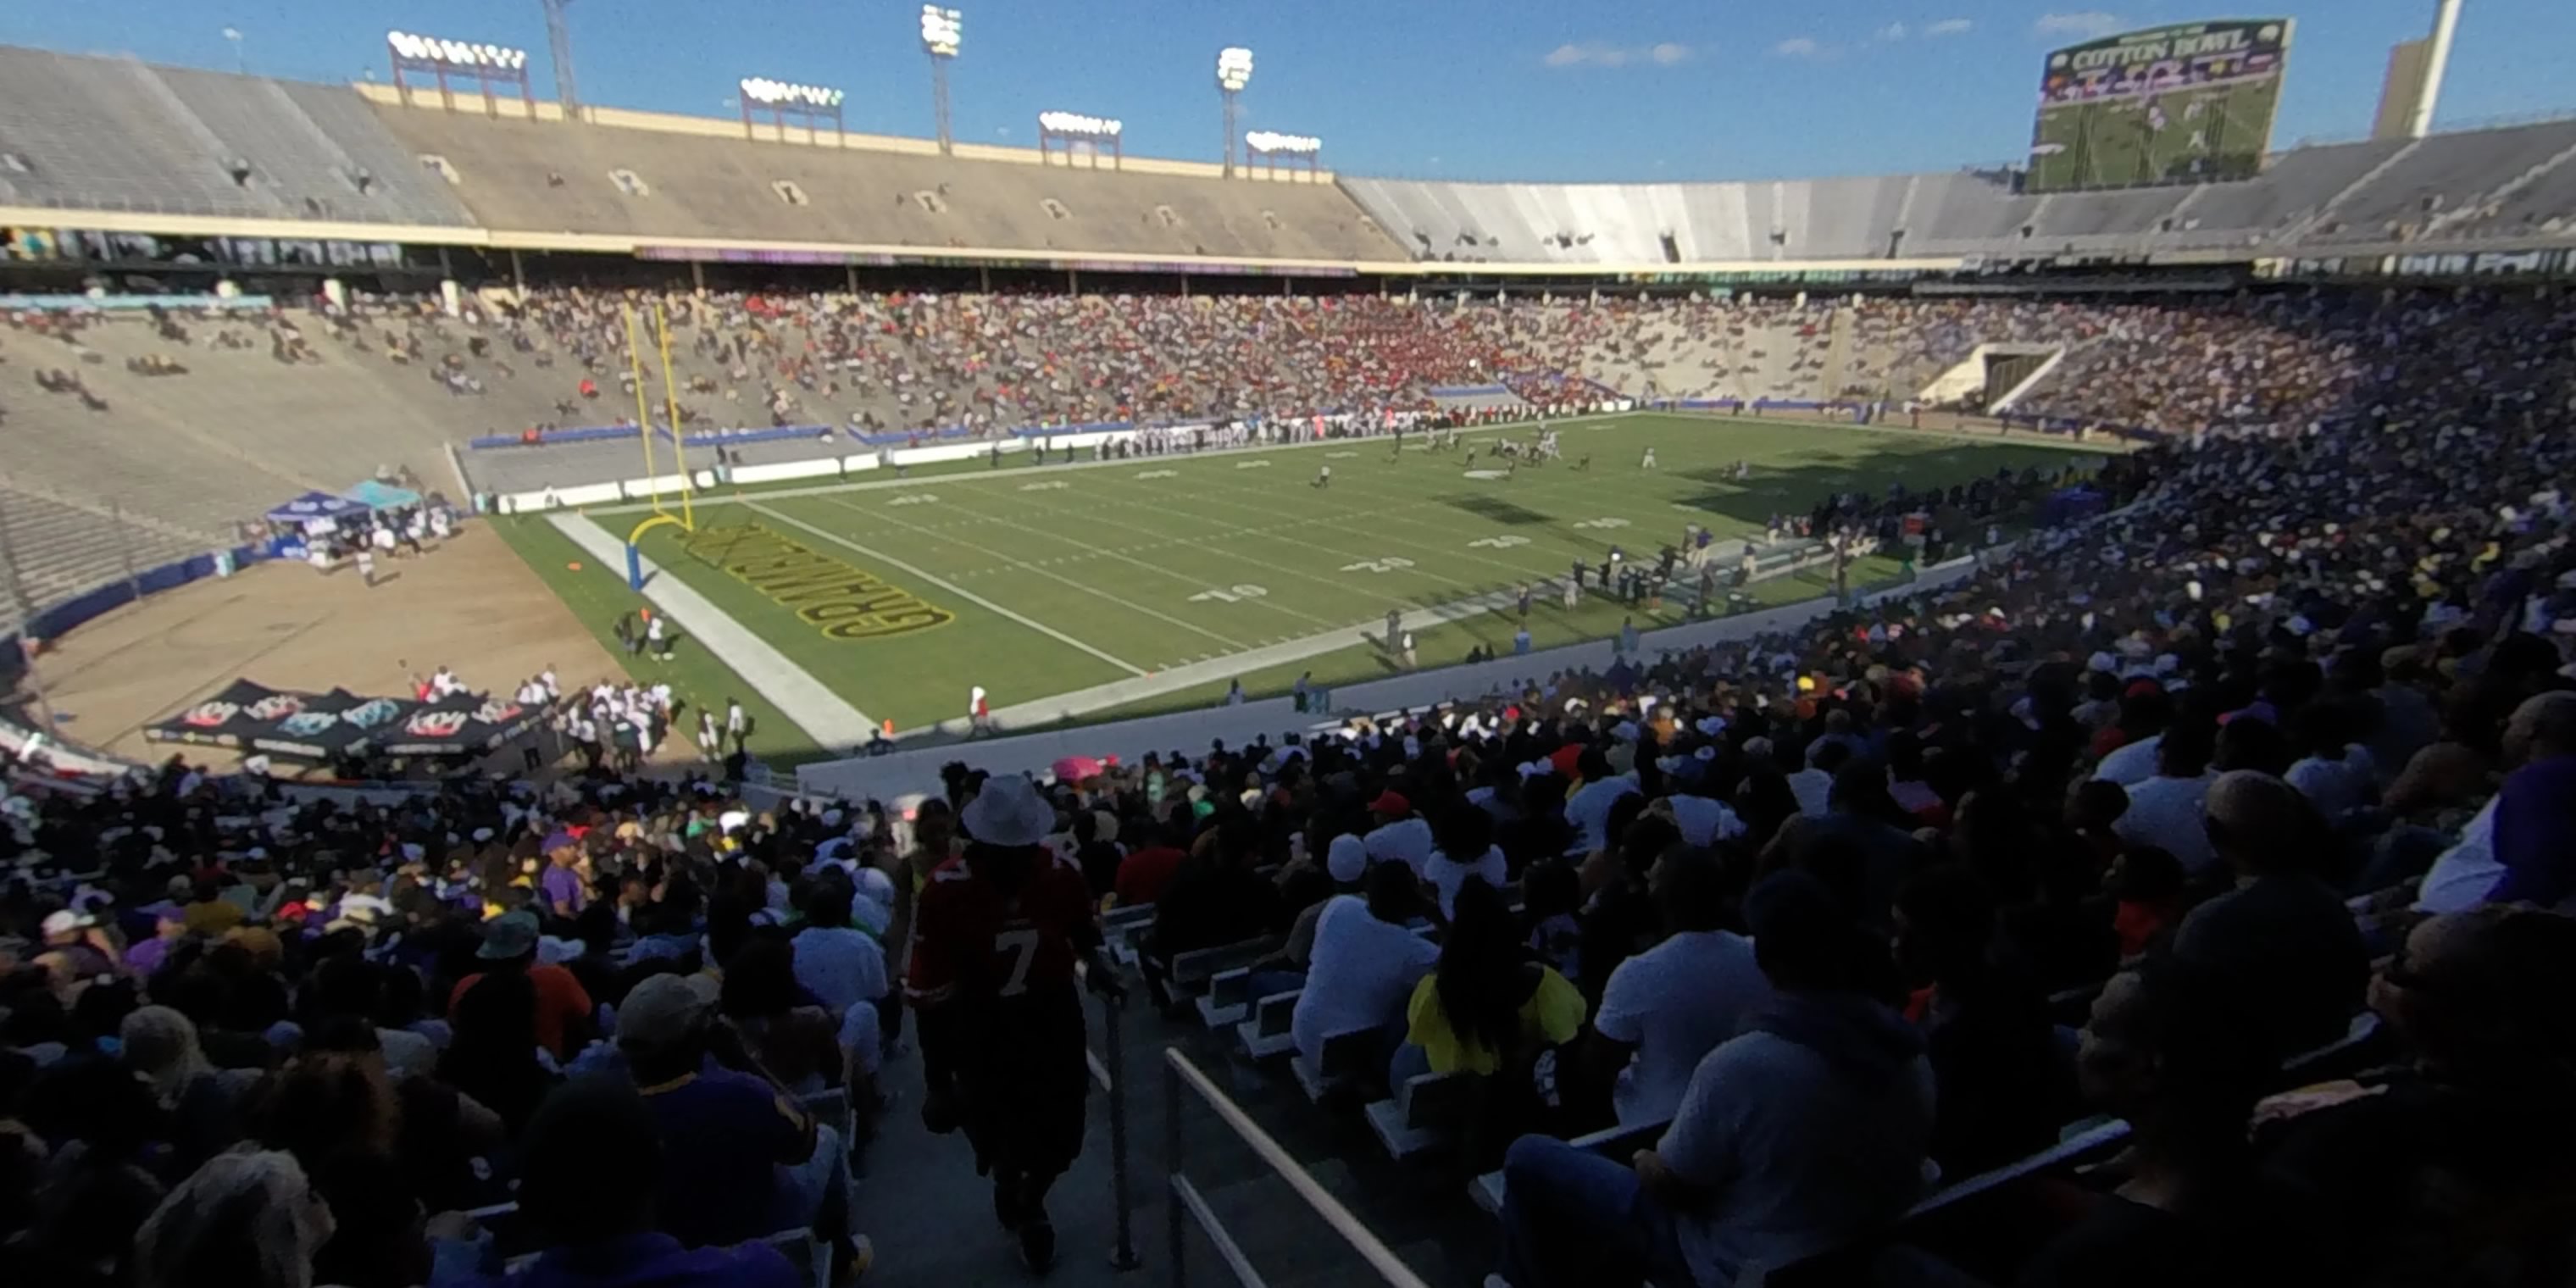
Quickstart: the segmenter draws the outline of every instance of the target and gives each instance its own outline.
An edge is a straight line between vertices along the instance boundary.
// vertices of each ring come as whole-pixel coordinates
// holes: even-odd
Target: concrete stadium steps
[[[927,155],[913,152],[752,141],[715,121],[632,116],[639,127],[601,124],[578,128],[378,103],[378,117],[415,153],[444,156],[459,176],[454,192],[488,228],[514,230],[941,247],[998,247],[1171,255],[1398,260],[1408,257],[1333,183],[1220,181],[1203,177]],[[644,191],[627,191],[613,174],[633,173]],[[784,182],[804,197],[793,202],[772,185]]]
[[[38,608],[155,566],[208,552],[214,544],[136,524],[34,493],[0,485],[0,607],[0,634],[16,628],[19,618],[17,597],[9,584],[13,572],[26,599]]]
[[[7,142],[26,168],[0,170],[0,200],[43,206],[262,217],[328,218],[341,221],[462,226],[470,217],[346,88],[148,65],[133,59],[63,55],[40,50],[0,47],[0,119],[11,126]],[[235,181],[227,166],[247,165],[247,181]]]
[[[153,381],[183,381],[188,377],[142,378],[124,372],[121,363],[84,364],[57,356],[54,349],[29,350],[12,349],[14,361],[0,368],[0,403],[9,409],[6,433],[14,445],[0,462],[0,472],[29,488],[105,508],[112,506],[199,534],[210,544],[228,541],[235,524],[300,490],[289,477],[254,464],[242,455],[218,449],[172,424],[162,408],[166,397],[137,397],[137,388]],[[78,372],[90,390],[109,405],[105,412],[90,412],[73,396],[45,393],[34,384],[39,367],[59,367]]]
[[[2503,188],[2576,144],[2576,120],[2433,137],[2394,154],[2330,203],[2330,219],[2310,233],[2315,240],[2327,242],[2368,242],[2388,239],[2393,231],[2418,232],[2447,214],[2477,210],[2486,194]]]
[[[1744,309],[1720,305],[1666,332],[1654,376],[1663,397],[1812,399],[1824,394],[1825,362],[1833,313],[1822,305],[1802,311]],[[1814,335],[1800,335],[1812,326]]]
[[[207,343],[220,326],[209,321],[188,322],[193,344],[164,341],[140,322],[119,321],[85,331],[83,340],[107,355],[106,376],[92,378],[91,384],[122,413],[149,418],[165,431],[164,444],[184,441],[219,468],[206,487],[229,497],[235,517],[255,517],[259,508],[307,489],[339,491],[372,474],[378,463],[409,463],[421,470],[433,463],[435,431],[424,431],[407,405],[385,398],[379,385],[316,345],[323,362],[288,365],[273,360],[259,328],[232,324],[259,337],[249,349],[224,350]],[[126,359],[165,354],[188,368],[185,375],[143,376],[125,371]],[[117,393],[109,394],[103,381],[112,376]]]

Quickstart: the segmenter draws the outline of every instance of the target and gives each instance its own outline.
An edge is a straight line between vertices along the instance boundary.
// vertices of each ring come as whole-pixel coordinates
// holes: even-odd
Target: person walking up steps
[[[1025,777],[992,778],[960,814],[969,841],[962,855],[937,864],[919,895],[906,991],[915,1009],[927,1088],[922,1121],[936,1134],[963,1129],[979,1172],[992,1176],[994,1213],[1001,1226],[1017,1235],[1024,1264],[1043,1273],[1055,1260],[1055,1231],[1044,1205],[1048,1191],[1080,1155],[1089,1087],[1084,1008],[1076,983],[1076,963],[1086,963],[1088,987],[1114,1002],[1124,998],[1113,966],[1100,959],[1101,935],[1081,868],[1044,846],[1055,812]]]

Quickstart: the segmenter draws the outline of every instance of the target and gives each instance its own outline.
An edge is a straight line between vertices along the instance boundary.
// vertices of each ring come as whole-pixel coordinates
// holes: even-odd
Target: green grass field
[[[908,729],[963,715],[970,685],[987,686],[996,709],[1298,640],[1321,639],[1316,655],[1234,671],[1254,697],[1286,691],[1301,672],[1333,686],[1385,676],[1397,663],[1373,642],[1390,607],[1405,611],[1424,667],[1459,661],[1474,644],[1508,651],[1517,620],[1508,603],[1435,627],[1420,610],[1563,576],[1576,558],[1596,563],[1614,541],[1642,560],[1698,522],[1725,541],[1838,492],[1944,485],[2039,462],[2066,463],[2064,449],[1799,422],[1636,414],[1560,422],[1566,462],[1489,477],[1491,433],[1467,435],[1481,459],[1411,447],[1395,460],[1386,439],[1088,465],[974,465],[909,479],[756,490],[697,501],[695,535],[666,526],[646,535],[644,552],[864,712]],[[616,614],[639,604],[613,569],[568,570],[580,552],[539,518],[499,521],[529,562],[604,636]],[[635,664],[690,695],[740,694],[768,733],[756,747],[776,761],[823,755],[706,651],[683,644],[675,662]],[[1616,633],[1627,608],[1594,596],[1570,614],[1542,591],[1529,625],[1538,648]],[[1225,692],[1223,677],[1130,703],[1098,718],[1209,705]],[[1811,598],[1826,591],[1822,574],[1757,583],[1762,603]],[[1684,619],[1688,608],[1678,598],[1637,616],[1641,630]],[[622,538],[637,518],[614,507],[590,517]],[[1879,557],[1855,567],[1856,584],[1893,575],[1895,562]],[[1754,466],[1742,484],[1726,476],[1739,458]],[[1650,446],[1660,468],[1639,467]],[[1312,485],[1329,464],[1331,487]]]

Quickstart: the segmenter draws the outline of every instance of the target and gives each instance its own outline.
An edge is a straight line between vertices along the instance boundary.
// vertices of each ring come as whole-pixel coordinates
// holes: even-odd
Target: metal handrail
[[[1428,1288],[1427,1284],[1317,1181],[1283,1148],[1175,1046],[1164,1050],[1166,1127],[1172,1201],[1167,1207],[1172,1266],[1167,1280],[1177,1288],[1186,1283],[1184,1257],[1185,1220],[1196,1220],[1245,1288],[1262,1288],[1262,1281],[1183,1172],[1182,1093],[1184,1087],[1196,1095],[1345,1242],[1358,1252],[1390,1288]]]
[[[1110,1099],[1111,1171],[1115,1240],[1107,1261],[1114,1270],[1130,1271],[1143,1265],[1131,1236],[1133,1207],[1129,1175],[1128,1112],[1123,1025],[1123,997],[1101,997],[1106,1055],[1084,1049],[1091,1078]],[[1087,985],[1090,968],[1088,962],[1076,962],[1076,978]]]

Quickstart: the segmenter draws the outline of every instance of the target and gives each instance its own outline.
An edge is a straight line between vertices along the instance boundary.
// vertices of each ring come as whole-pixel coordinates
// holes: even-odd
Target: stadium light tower
[[[543,0],[553,69],[560,102],[567,120],[577,119],[580,107],[574,72],[566,11],[572,0]]]
[[[926,3],[921,10],[920,35],[923,48],[930,58],[932,67],[936,139],[943,155],[953,154],[950,102],[947,66],[959,53],[962,41],[961,15],[959,10]]]
[[[2427,40],[2419,95],[2413,104],[2408,123],[2408,137],[2420,139],[2428,133],[2446,73],[2462,0],[2438,0],[2434,26]]]
[[[1253,54],[1247,47],[1226,47],[1220,51],[1217,61],[1216,78],[1221,91],[1224,145],[1223,160],[1223,177],[1232,178],[1235,172],[1237,122],[1240,93],[1248,83],[1253,71]]]

